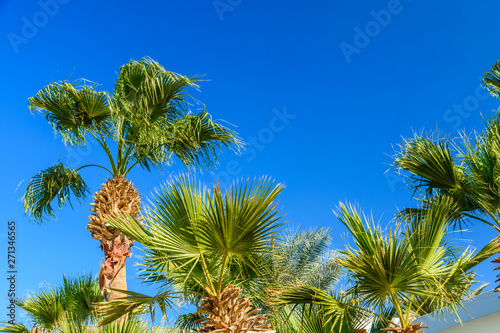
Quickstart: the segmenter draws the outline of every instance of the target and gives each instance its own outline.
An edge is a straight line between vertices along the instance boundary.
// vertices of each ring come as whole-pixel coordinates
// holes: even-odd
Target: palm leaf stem
[[[221,294],[222,288],[222,284],[223,272],[224,272],[228,257],[228,252],[227,249],[224,253],[223,261],[222,261],[219,278],[218,284],[218,288],[217,293],[218,293],[218,297],[221,297],[220,292]]]
[[[481,217],[466,213],[463,213],[463,215],[469,218],[475,219],[490,226],[496,230],[500,233],[500,224],[496,225],[482,218]],[[494,215],[491,215],[489,216],[493,218],[498,224],[498,219],[495,219]]]
[[[108,146],[105,142],[105,140],[101,133],[99,132],[100,138],[101,136],[102,141],[91,131],[88,132],[96,139],[96,140],[101,146],[104,150],[107,155],[110,162],[112,168],[113,174],[116,173],[117,169],[110,151]]]
[[[137,162],[133,164],[130,168],[126,169],[129,163],[131,154],[133,150],[133,145],[129,144],[124,154],[120,157],[120,164],[119,171],[124,177],[137,163]],[[122,141],[122,146],[123,144],[123,139],[121,139]],[[120,149],[119,151],[119,156],[120,156]],[[121,149],[122,152],[124,150],[122,149]]]
[[[215,294],[216,292],[216,291],[212,283],[210,274],[208,270],[204,256],[202,251],[200,251],[200,256],[203,269],[208,283],[212,293]]]
[[[127,163],[122,163],[124,159],[123,158],[122,154],[123,148],[123,138],[124,132],[123,121],[120,121],[118,132],[119,133],[117,138],[118,148],[118,153],[117,162],[119,166],[119,170],[117,171],[121,172],[124,167],[121,166],[126,164]],[[127,148],[129,148],[133,145],[129,145],[129,147]]]
[[[109,159],[112,167],[112,170],[116,173],[118,173],[118,170],[115,163],[109,148],[101,131],[98,131],[100,137],[102,141],[102,146],[108,156]]]
[[[488,215],[495,221],[498,227],[498,228],[495,228],[496,229],[500,228],[500,221],[497,216],[489,211],[487,211]]]
[[[107,168],[103,166],[95,164],[88,164],[86,165],[85,165],[74,170],[77,171],[78,171],[84,168],[89,167],[98,167],[103,169],[110,173],[112,175],[114,174]]]
[[[393,290],[389,290],[391,291],[389,293],[392,299],[392,302],[396,309],[398,314],[398,316],[401,322],[401,326],[406,328],[406,324],[404,316],[401,308],[399,302],[398,302]]]

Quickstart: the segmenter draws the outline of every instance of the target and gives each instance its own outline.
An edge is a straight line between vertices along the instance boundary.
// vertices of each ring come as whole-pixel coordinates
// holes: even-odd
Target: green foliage
[[[348,294],[344,293],[326,292],[318,288],[311,286],[297,286],[286,288],[281,291],[273,302],[275,306],[287,306],[294,305],[295,307],[299,306],[300,311],[295,313],[291,320],[296,321],[295,327],[299,327],[307,332],[352,332],[362,327],[364,321],[370,313],[359,306],[358,302]]]
[[[42,328],[50,332],[54,331],[59,329],[60,323],[66,320],[70,316],[74,322],[79,322],[83,325],[90,324],[96,320],[94,303],[102,301],[103,299],[99,288],[97,279],[87,275],[84,275],[73,278],[68,278],[64,277],[63,285],[58,288],[46,287],[24,299],[19,299],[16,303],[20,308],[26,312],[29,317],[32,327],[37,328]],[[15,332],[23,332],[27,329],[22,325],[10,325],[3,323],[4,327],[0,328],[0,332],[11,329]]]
[[[500,61],[497,61],[493,66],[490,71],[490,72],[485,73],[483,80],[483,85],[490,93],[493,96],[500,99]]]
[[[67,318],[60,322],[57,330],[53,331],[53,333],[142,333],[146,332],[155,333],[183,333],[174,328],[164,327],[162,325],[152,326],[145,321],[140,319],[118,320],[109,324],[101,326],[93,326],[85,325],[71,318]]]
[[[95,321],[95,317],[96,303],[102,301],[103,298],[97,279],[93,277],[90,275],[84,275],[74,278],[70,278],[64,277],[60,293],[63,295],[66,312],[70,313],[81,321]]]
[[[163,316],[163,320],[167,320],[167,309],[171,309],[175,308],[173,301],[171,300],[177,298],[176,292],[169,290],[161,292],[153,297],[130,291],[116,290],[127,294],[127,296],[118,300],[96,303],[96,308],[100,316],[104,317],[100,321],[100,325],[106,325],[111,323],[122,317],[125,314],[129,314],[138,315],[147,313],[151,315],[151,320],[154,324],[155,320],[156,306],[160,308]]]
[[[143,245],[145,254],[142,264],[141,275],[145,282],[153,283],[166,290],[174,288],[180,292],[182,300],[196,303],[206,293],[217,294],[228,284],[247,287],[255,283],[255,277],[264,274],[265,265],[261,254],[271,251],[271,239],[281,225],[279,211],[276,200],[283,187],[266,178],[253,181],[236,181],[229,189],[223,190],[216,184],[212,190],[187,176],[180,176],[167,183],[158,191],[143,215],[144,220],[140,221],[130,216],[124,216],[108,221],[112,226]],[[123,315],[132,311],[143,301],[129,292],[130,296],[125,300],[118,300],[107,305],[106,316]],[[155,299],[165,299],[171,295],[166,295]]]
[[[3,323],[3,326],[0,326],[0,332],[15,333],[31,333],[31,331],[22,324],[18,323],[17,324]]]
[[[189,78],[166,70],[156,62],[149,58],[144,58],[138,61],[132,61],[121,67],[113,93],[96,91],[97,85],[88,85],[85,79],[74,83],[60,82],[49,84],[28,100],[31,111],[44,115],[55,132],[61,135],[64,143],[70,146],[87,144],[89,135],[103,149],[109,159],[109,166],[90,164],[85,165],[76,170],[67,169],[60,163],[56,166],[40,172],[31,179],[24,196],[25,211],[40,223],[44,216],[55,216],[50,204],[57,196],[59,206],[69,203],[68,189],[73,190],[77,199],[81,199],[86,189],[82,180],[76,173],[79,169],[94,166],[107,170],[110,174],[126,176],[136,165],[149,171],[153,168],[161,168],[171,164],[175,156],[188,168],[212,167],[217,164],[217,154],[220,149],[238,151],[242,144],[236,133],[232,130],[214,121],[205,109],[195,114],[190,109],[188,89],[197,89],[198,78]]]
[[[97,279],[86,274],[75,278],[64,278],[63,284],[57,288],[47,287],[28,297],[17,301],[17,305],[26,312],[32,327],[44,332],[51,333],[133,333],[137,332],[170,333],[183,332],[173,328],[164,327],[161,324],[155,327],[140,319],[135,315],[128,318],[122,318],[112,322],[96,324],[100,321],[99,305],[104,299],[101,294]],[[28,333],[32,331],[22,324],[13,325],[3,322],[0,328],[0,332]],[[149,299],[143,299],[142,308],[151,310],[148,306]],[[137,310],[138,315],[146,312]],[[133,297],[139,297],[139,294],[134,294]]]
[[[323,290],[329,290],[341,277],[342,271],[338,263],[338,254],[334,251],[329,249],[331,240],[330,229],[321,228],[300,232],[289,232],[284,235],[283,239],[276,239],[273,245],[270,257],[271,263],[271,269],[270,274],[265,277],[274,284],[281,285],[285,284],[298,285],[308,285],[316,287]]]
[[[499,165],[500,157],[500,112],[495,112],[486,124],[486,129],[481,133],[474,133],[470,135],[462,134],[460,139],[435,139],[421,135],[416,135],[411,139],[405,141],[399,153],[395,156],[393,166],[404,171],[411,181],[411,187],[416,190],[421,188],[426,193],[422,203],[422,207],[404,210],[402,215],[424,214],[430,204],[445,196],[451,197],[457,206],[457,213],[453,222],[459,225],[468,220],[478,220],[491,226],[500,233],[500,169]],[[493,96],[500,99],[499,91],[499,77],[500,62],[497,62],[483,78],[483,84]],[[493,223],[483,218],[486,216],[492,219]]]
[[[57,197],[58,209],[62,206],[70,202],[71,194],[79,201],[81,202],[85,199],[86,195],[89,191],[85,183],[76,170],[65,168],[62,163],[58,164],[40,172],[31,179],[26,189],[23,199],[26,213],[34,218],[38,222],[43,222],[44,215],[55,216],[54,210],[50,203]]]
[[[415,317],[425,314],[424,309],[441,310],[447,309],[455,314],[463,299],[473,294],[472,285],[476,282],[471,269],[500,250],[500,244],[494,240],[475,254],[469,247],[461,251],[449,245],[447,237],[450,226],[449,220],[456,208],[452,198],[444,198],[439,202],[431,205],[426,214],[407,219],[390,231],[383,231],[368,219],[363,220],[354,207],[341,205],[337,215],[353,236],[356,247],[347,246],[340,261],[342,266],[348,269],[349,275],[354,284],[350,292],[354,293],[361,303],[380,314],[389,303],[396,310],[402,326],[410,325]]]
[[[110,109],[106,92],[96,92],[96,85],[91,86],[87,85],[85,81],[78,81],[73,84],[66,82],[59,82],[53,83],[45,87],[41,90],[35,96],[28,99],[28,106],[32,111],[43,114],[56,133],[59,133],[66,144],[72,145],[85,144],[85,132],[91,130],[100,130],[105,132],[110,124]]]

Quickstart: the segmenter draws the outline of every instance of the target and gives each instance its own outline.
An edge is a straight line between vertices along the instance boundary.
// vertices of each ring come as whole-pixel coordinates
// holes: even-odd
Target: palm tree
[[[470,248],[460,251],[455,247],[449,245],[446,236],[450,227],[449,218],[454,215],[456,207],[450,198],[444,197],[441,201],[430,206],[427,214],[405,219],[392,230],[384,231],[374,224],[373,220],[361,217],[354,206],[340,205],[337,216],[352,234],[356,247],[348,246],[339,259],[341,265],[347,269],[352,286],[345,297],[333,296],[315,287],[307,286],[283,291],[278,297],[276,303],[281,304],[316,304],[322,306],[327,316],[327,321],[344,327],[355,321],[356,316],[372,314],[390,326],[384,331],[412,333],[424,328],[420,323],[413,323],[416,318],[430,311],[447,309],[455,315],[463,299],[473,294],[474,274],[471,269],[500,250],[500,244],[494,240],[475,254]],[[392,312],[398,320],[394,322]]]
[[[31,327],[38,332],[48,331],[49,332],[58,329],[60,322],[69,317],[73,318],[75,322],[79,322],[83,325],[88,325],[93,323],[97,320],[94,304],[103,300],[99,287],[97,278],[87,275],[83,275],[72,278],[63,277],[63,285],[57,288],[47,287],[23,299],[17,300],[16,305],[26,312],[29,315]],[[0,332],[10,332],[6,329],[13,329],[13,325],[7,325],[3,328],[0,328]],[[19,329],[23,328],[29,331],[24,325],[19,324]]]
[[[429,135],[417,134],[413,138],[406,140],[401,147],[401,151],[395,156],[393,166],[409,173],[410,185],[415,194],[420,190],[424,191],[421,207],[405,210],[402,214],[424,214],[428,205],[446,195],[452,197],[459,209],[452,222],[460,224],[472,220],[479,221],[492,227],[500,234],[500,179],[498,175],[500,164],[500,113],[497,111],[492,115],[483,132],[470,135],[461,134],[460,139],[442,138],[436,138]],[[495,98],[500,99],[500,61],[497,61],[489,73],[486,73],[483,79],[483,85]],[[500,264],[500,257],[496,257],[494,262]],[[494,291],[500,291],[499,285]]]
[[[143,222],[131,215],[108,221],[112,226],[143,245],[145,253],[140,276],[147,283],[154,283],[161,291],[159,295],[150,298],[130,292],[126,299],[102,304],[102,310],[107,317],[102,323],[107,323],[128,313],[171,297],[174,292],[180,292],[181,301],[198,305],[198,314],[202,324],[198,331],[203,332],[253,331],[258,332],[270,330],[265,316],[252,309],[251,300],[240,297],[242,290],[255,286],[255,276],[261,275],[265,267],[262,255],[270,250],[271,239],[281,225],[279,211],[276,207],[276,200],[283,187],[266,178],[251,182],[236,181],[230,188],[223,191],[218,184],[212,190],[186,176],[180,176],[164,185],[152,200],[150,208],[144,211]]]
[[[273,296],[276,291],[290,286],[307,285],[313,286],[323,290],[331,290],[336,283],[340,281],[344,273],[338,262],[338,253],[330,248],[331,240],[330,229],[322,228],[315,228],[307,231],[288,231],[284,235],[274,239],[271,248],[266,266],[265,274],[259,279],[258,288],[248,291],[251,297],[259,307],[269,314],[270,322],[277,328],[277,332],[301,332],[303,328],[300,320],[300,310],[289,307],[272,307]]]
[[[10,324],[4,321],[0,327],[0,332],[21,333],[137,333],[141,332],[164,333],[184,333],[173,328],[162,327],[162,325],[152,326],[145,321],[135,316],[104,325],[97,325],[100,319],[96,304],[105,300],[101,294],[97,278],[90,275],[82,275],[77,277],[68,278],[64,276],[62,285],[56,288],[46,287],[23,299],[19,299],[16,304],[24,311],[29,319],[31,330],[22,323]]]
[[[105,222],[108,218],[124,212],[138,218],[141,201],[136,189],[126,177],[133,168],[140,167],[148,171],[168,165],[175,155],[188,169],[203,166],[211,167],[216,163],[218,148],[238,149],[241,144],[234,131],[215,123],[204,109],[195,115],[189,109],[187,89],[198,87],[196,83],[200,81],[197,77],[190,78],[167,71],[156,62],[146,57],[122,66],[113,92],[97,91],[95,85],[90,85],[84,80],[72,84],[64,81],[49,84],[28,100],[31,110],[44,116],[57,134],[61,135],[63,141],[67,146],[86,145],[89,137],[99,144],[108,157],[109,165],[89,164],[73,169],[60,163],[38,173],[28,183],[24,196],[25,212],[41,224],[47,216],[54,216],[55,212],[52,203],[57,197],[58,208],[70,202],[71,196],[82,202],[89,191],[79,172],[86,167],[98,167],[108,172],[111,178],[95,193],[87,228],[95,239],[99,241],[104,254],[99,280],[101,289],[111,301],[122,295],[112,289],[126,289],[125,261],[131,254],[132,240]]]
[[[301,331],[300,316],[297,311],[292,311],[290,306],[277,308],[270,305],[274,290],[292,285],[312,285],[324,290],[330,288],[341,279],[343,272],[338,263],[338,254],[329,248],[331,240],[330,230],[325,228],[315,228],[307,231],[288,231],[278,237],[273,237],[269,252],[262,254],[264,263],[261,275],[255,276],[254,283],[247,283],[241,292],[268,316],[268,321],[275,327],[277,332],[297,333]],[[195,322],[203,317],[194,313],[189,313],[178,317],[177,322],[179,328],[197,329],[201,326]]]

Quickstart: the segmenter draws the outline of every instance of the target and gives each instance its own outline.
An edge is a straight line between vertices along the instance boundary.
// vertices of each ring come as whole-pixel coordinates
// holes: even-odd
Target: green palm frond
[[[71,194],[82,203],[89,191],[85,183],[76,170],[65,168],[62,163],[58,164],[42,171],[32,177],[28,184],[23,197],[25,212],[38,222],[43,222],[44,216],[54,216],[54,210],[51,205],[52,201],[57,197],[58,209],[67,204],[71,204],[70,200]]]
[[[339,293],[328,293],[320,289],[310,286],[296,286],[292,288],[287,288],[279,291],[272,301],[275,306],[301,306],[301,312],[302,320],[306,317],[311,318],[311,314],[314,306],[318,306],[322,314],[320,322],[322,326],[328,325],[334,332],[347,332],[352,331],[359,327],[371,312],[361,307],[352,299],[347,294]],[[317,332],[324,332],[322,330]]]
[[[454,208],[448,212],[449,223],[453,226],[454,229],[463,230],[468,224],[471,218],[480,219],[479,215],[482,210],[472,198],[471,196],[460,192],[438,189],[433,196],[421,200],[418,208],[406,208],[400,211],[397,216],[403,221],[418,220],[423,218],[429,211],[430,207],[437,205],[444,200],[452,200]]]
[[[400,215],[407,216],[425,213],[430,203],[441,200],[440,198],[444,196],[452,197],[457,207],[456,215],[450,222],[460,228],[466,221],[475,220],[485,223],[500,231],[500,221],[498,217],[500,202],[500,170],[498,166],[500,159],[500,112],[495,112],[486,124],[486,128],[483,133],[461,134],[460,140],[442,139],[434,140],[428,137],[416,135],[413,139],[408,139],[401,148],[401,152],[396,156],[393,165],[401,170],[407,171],[412,182],[411,186],[414,190],[421,189],[425,190],[426,195],[423,200],[420,207],[404,210]],[[484,214],[493,219],[495,223],[485,220]]]
[[[485,73],[482,83],[485,88],[489,91],[491,95],[497,98],[500,98],[500,61],[497,61],[493,66],[490,71],[490,72]]]
[[[165,327],[161,325],[153,326],[147,323],[146,321],[137,319],[123,320],[118,320],[109,324],[101,326],[91,326],[85,325],[71,317],[66,317],[59,323],[58,328],[54,333],[141,333],[145,332],[156,333],[183,333],[174,328]]]
[[[0,324],[3,326],[0,326],[0,332],[15,333],[31,333],[31,331],[22,324],[20,323],[15,324],[11,324],[6,322],[0,322]]]
[[[416,135],[413,139],[406,140],[404,145],[401,146],[401,152],[395,157],[393,166],[406,171],[410,173],[411,187],[414,189],[425,188],[430,194],[433,189],[464,189],[467,185],[467,181],[463,176],[463,172],[455,163],[451,148],[451,140],[443,139],[433,141],[428,137]]]
[[[140,165],[148,170],[152,167],[158,168],[171,161],[172,156],[176,156],[186,166],[190,168],[204,166],[209,168],[217,163],[217,151],[223,148],[236,151],[242,146],[236,132],[213,121],[208,113],[204,110],[195,116],[190,112],[173,120],[165,119],[145,125],[143,121],[133,133],[129,133],[127,139],[133,144],[134,150],[133,157]]]
[[[145,121],[154,122],[164,118],[172,118],[180,115],[188,110],[188,99],[190,96],[186,90],[193,88],[198,89],[197,83],[201,81],[198,76],[190,78],[166,70],[159,64],[150,58],[145,57],[137,61],[131,61],[127,64],[121,67],[119,76],[115,86],[114,97],[114,111],[129,118],[132,124],[136,122],[132,118],[138,119],[139,116]]]
[[[50,84],[42,89],[33,97],[29,98],[28,107],[35,112],[42,113],[53,127],[55,132],[61,134],[63,141],[68,144],[72,145],[85,143],[85,131],[98,129],[102,131],[106,132],[110,124],[110,110],[106,93],[95,91],[95,87],[80,83],[72,84],[63,81]]]
[[[135,292],[120,290],[114,290],[127,294],[127,296],[108,302],[101,302],[95,305],[101,317],[100,322],[101,325],[107,325],[126,315],[134,315],[147,313],[151,315],[151,321],[155,323],[156,306],[158,306],[162,313],[162,320],[167,320],[167,309],[174,309],[175,306],[172,300],[177,298],[177,292],[170,290],[164,291],[154,296],[150,296]]]
[[[198,312],[194,312],[196,313],[190,313],[179,315],[175,322],[176,327],[177,327],[181,330],[188,332],[195,332],[201,327],[201,323],[196,321],[203,318],[201,314]]]
[[[71,313],[80,320],[86,322],[86,321],[93,322],[97,319],[95,315],[96,306],[95,304],[104,300],[99,285],[97,278],[88,274],[70,278],[64,276],[63,280],[63,284],[61,288],[61,292],[65,299],[65,305],[69,313]]]
[[[213,121],[207,111],[204,110],[196,115],[188,114],[178,119],[171,125],[173,129],[171,137],[165,148],[179,158],[185,166],[189,167],[200,166],[202,165],[210,168],[217,163],[217,151],[223,148],[230,150],[236,151],[243,145],[234,131]]]
[[[16,304],[22,309],[28,313],[32,322],[32,327],[42,327],[48,330],[51,330],[57,327],[57,323],[65,317],[67,312],[66,313],[65,301],[64,297],[59,290],[49,287],[22,300],[17,301]]]
[[[275,240],[271,254],[271,263],[272,269],[268,280],[278,284],[291,284],[296,285],[301,284],[314,286],[327,291],[332,285],[338,281],[342,272],[340,267],[337,261],[338,257],[338,253],[329,249],[331,239],[330,234],[330,229],[322,228],[305,231],[289,232],[280,239]]]
[[[147,281],[154,282],[163,281],[166,287],[172,284],[182,289],[203,293],[204,288],[218,280],[220,285],[227,273],[231,271],[231,279],[244,281],[249,271],[259,272],[260,260],[256,255],[266,250],[272,236],[282,224],[276,200],[283,187],[266,178],[251,182],[237,181],[228,189],[224,191],[217,184],[211,192],[206,187],[187,176],[179,176],[163,186],[156,194],[144,215],[144,222],[128,217],[108,221],[115,228],[141,243],[145,249],[143,260],[143,276]]]
[[[103,300],[98,284],[97,278],[85,275],[70,278],[64,277],[63,285],[57,288],[47,287],[36,292],[24,299],[19,299],[16,304],[27,313],[30,319],[32,326],[50,330],[56,330],[60,322],[64,320],[67,316],[71,316],[75,321],[79,321],[82,325],[91,323],[96,319],[94,302],[98,302]]]
[[[356,247],[348,246],[339,261],[348,270],[351,281],[356,282],[351,290],[358,295],[360,302],[379,312],[389,304],[397,310],[397,314],[403,327],[410,324],[415,317],[436,310],[442,311],[446,310],[458,317],[457,311],[464,299],[473,293],[472,287],[475,282],[475,275],[471,270],[500,249],[498,244],[493,241],[475,254],[471,249],[460,250],[459,248],[450,246],[447,236],[450,226],[450,219],[456,216],[457,207],[453,198],[444,196],[438,201],[432,202],[428,207],[425,214],[412,215],[390,230],[383,231],[369,219],[361,217],[353,206],[340,205],[337,215],[352,234]]]

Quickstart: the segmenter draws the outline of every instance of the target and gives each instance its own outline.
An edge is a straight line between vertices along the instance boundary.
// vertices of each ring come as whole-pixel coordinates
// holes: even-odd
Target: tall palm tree
[[[317,288],[309,286],[286,290],[277,299],[277,304],[299,304],[304,303],[321,305],[328,316],[328,320],[337,325],[348,325],[356,315],[373,313],[389,326],[385,331],[412,333],[424,328],[415,319],[431,310],[448,310],[455,315],[463,299],[473,294],[474,273],[470,270],[500,250],[500,244],[493,240],[476,254],[469,247],[462,251],[449,245],[447,237],[450,226],[449,220],[455,213],[456,208],[452,199],[446,197],[429,207],[427,214],[405,219],[392,230],[384,231],[374,224],[373,220],[362,217],[353,206],[341,205],[337,216],[348,229],[354,238],[355,246],[347,246],[339,260],[341,265],[347,269],[352,286],[347,292],[355,301],[347,302],[338,297],[334,297]],[[387,309],[394,309],[394,315],[399,321],[395,322],[392,315],[387,315]]]
[[[147,283],[154,283],[164,295],[150,298],[130,292],[127,299],[102,304],[102,309],[108,318],[103,323],[109,322],[127,313],[172,296],[172,290],[181,292],[182,301],[197,304],[202,325],[197,331],[202,332],[254,331],[258,332],[270,330],[265,316],[252,309],[251,300],[240,297],[242,290],[250,288],[265,267],[262,254],[270,250],[271,239],[281,225],[276,199],[283,187],[266,178],[251,182],[235,182],[230,188],[223,191],[218,184],[212,190],[186,176],[181,176],[170,181],[157,192],[149,209],[145,210],[142,221],[131,215],[109,220],[110,225],[143,245],[145,253],[140,276]]]
[[[122,66],[113,92],[97,91],[96,85],[90,85],[84,80],[72,84],[65,81],[52,83],[41,90],[33,97],[29,98],[29,106],[31,110],[44,116],[57,134],[61,135],[63,141],[67,146],[86,145],[89,138],[95,140],[107,155],[109,165],[89,164],[74,169],[61,163],[39,172],[28,183],[24,196],[25,212],[41,224],[47,216],[54,216],[55,212],[52,203],[57,197],[58,208],[69,203],[72,195],[81,203],[89,191],[79,172],[86,167],[98,167],[109,173],[110,177],[95,194],[87,227],[94,239],[100,241],[104,256],[99,279],[101,289],[111,301],[122,295],[112,289],[126,289],[125,261],[131,254],[132,240],[106,223],[105,219],[125,212],[138,218],[141,201],[136,189],[126,177],[133,168],[139,167],[149,171],[153,168],[162,168],[169,164],[175,155],[186,166],[190,168],[205,166],[212,167],[217,160],[217,153],[219,148],[239,149],[240,142],[234,131],[214,122],[205,110],[194,115],[189,109],[188,88],[197,88],[198,77],[189,78],[166,70],[152,59],[144,58]]]
[[[492,227],[500,234],[500,177],[498,177],[500,168],[500,114],[497,110],[491,117],[482,133],[474,133],[470,135],[461,134],[459,139],[446,138],[437,138],[423,134],[416,134],[413,138],[406,140],[401,147],[401,151],[395,156],[393,165],[397,168],[409,173],[410,186],[416,194],[423,190],[422,202],[421,207],[403,210],[402,214],[425,214],[427,208],[433,201],[439,201],[441,197],[446,196],[452,197],[459,208],[452,222],[460,224],[472,220],[479,221]],[[483,84],[495,98],[500,99],[500,62],[497,62],[483,78]],[[500,256],[493,261],[500,264]],[[499,285],[494,291],[500,291]]]

